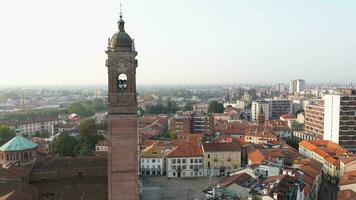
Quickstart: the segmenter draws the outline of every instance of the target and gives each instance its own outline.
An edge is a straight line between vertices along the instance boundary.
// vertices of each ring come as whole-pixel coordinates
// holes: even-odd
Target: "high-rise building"
[[[324,140],[330,140],[344,147],[350,151],[356,152],[356,91],[348,90],[350,91],[339,94],[325,95],[324,126]]]
[[[285,85],[282,83],[277,83],[276,86],[276,90],[280,93],[284,93],[285,91]]]
[[[292,94],[297,94],[301,93],[305,91],[305,81],[302,79],[296,79],[298,80],[293,80],[290,82],[289,93]]]
[[[118,30],[109,41],[108,47],[106,52],[108,56],[106,63],[108,70],[108,200],[134,200],[139,199],[138,178],[138,145],[137,122],[138,121],[137,110],[136,81],[136,68],[138,64],[136,58],[137,53],[135,50],[133,41],[129,35],[125,32],[124,25],[125,23],[120,13],[120,19],[118,23]]]
[[[252,104],[251,108],[252,116],[252,122],[256,123],[266,121],[264,120],[269,120],[278,119],[281,115],[291,113],[293,113],[293,103],[291,100],[283,99],[266,99],[268,100],[260,101],[253,101]],[[261,117],[263,118],[265,119],[261,119]]]
[[[299,93],[297,94],[304,92],[305,90],[305,81],[301,79],[299,79],[298,81],[297,79],[296,93]]]
[[[296,90],[297,82],[296,80],[292,80],[290,83],[289,89],[289,93],[292,94],[294,94]]]
[[[323,138],[324,130],[324,103],[323,101],[319,101],[317,102],[313,102],[313,103],[306,106],[305,109],[305,132],[312,134],[316,136],[316,138]]]

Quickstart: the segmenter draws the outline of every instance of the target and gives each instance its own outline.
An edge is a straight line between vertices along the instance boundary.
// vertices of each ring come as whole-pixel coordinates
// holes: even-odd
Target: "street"
[[[321,200],[336,200],[337,198],[337,196],[338,186],[330,183],[331,182],[328,182],[326,178],[323,177],[322,183],[321,186],[319,193],[318,199]]]

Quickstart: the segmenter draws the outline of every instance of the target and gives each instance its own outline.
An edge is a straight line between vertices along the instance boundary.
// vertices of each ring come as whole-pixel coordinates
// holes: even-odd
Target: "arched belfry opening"
[[[128,84],[127,75],[122,73],[118,75],[117,78],[117,87],[118,91],[122,91],[121,92],[126,90],[128,86]]]

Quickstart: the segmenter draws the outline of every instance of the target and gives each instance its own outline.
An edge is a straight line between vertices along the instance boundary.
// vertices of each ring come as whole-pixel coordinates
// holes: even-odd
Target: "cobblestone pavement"
[[[166,176],[158,176],[156,177],[145,177],[143,180],[143,190],[142,192],[143,196],[143,200],[204,200],[204,195],[202,191],[208,187],[210,183],[210,177],[188,178],[172,178],[168,179]],[[222,179],[221,177],[212,177],[211,179],[212,185]]]

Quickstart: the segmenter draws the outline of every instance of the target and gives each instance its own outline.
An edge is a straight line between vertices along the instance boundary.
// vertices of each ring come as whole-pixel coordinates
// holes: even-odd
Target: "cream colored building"
[[[204,143],[203,145],[205,173],[208,176],[212,175],[213,176],[226,176],[230,173],[241,167],[241,146],[237,143]]]
[[[348,153],[347,150],[332,142],[327,140],[316,140],[310,141],[304,140],[299,143],[299,153],[309,158],[311,158],[323,164],[323,173],[327,175],[329,180],[334,183],[338,182],[341,175],[340,162],[339,158],[343,157]]]
[[[265,144],[273,141],[277,141],[278,137],[274,134],[273,133],[268,131],[264,132],[265,131],[259,131],[261,132],[253,133],[249,133],[244,135],[244,137],[245,143],[260,144]]]
[[[48,133],[52,133],[54,125],[60,124],[61,123],[61,119],[57,118],[48,118],[44,119],[36,119],[32,120],[20,121],[4,123],[2,124],[8,126],[18,134],[21,135],[29,135],[27,136],[33,135],[37,133],[44,133],[44,132]]]
[[[167,154],[166,161],[166,171],[167,177],[171,178],[176,177],[178,178],[183,177],[199,177],[204,176],[204,161],[203,163],[204,155],[201,146],[192,146],[188,147],[177,147]]]
[[[165,171],[165,162],[164,151],[164,147],[156,144],[154,145],[149,146],[142,151],[140,155],[140,164],[141,174],[144,175],[164,175]]]

